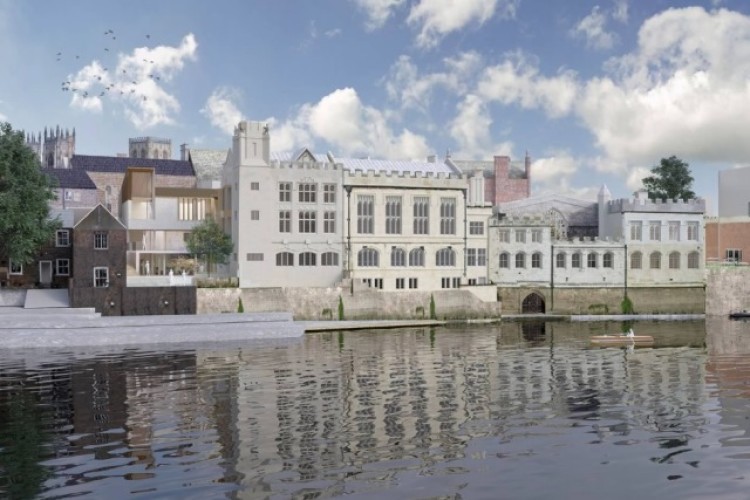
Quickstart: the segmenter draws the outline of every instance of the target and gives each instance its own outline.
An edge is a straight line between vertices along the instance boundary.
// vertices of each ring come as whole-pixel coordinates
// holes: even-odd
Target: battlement
[[[623,240],[619,237],[612,238],[606,237],[602,238],[596,237],[591,237],[581,236],[583,237],[558,239],[554,241],[556,247],[560,246],[579,247],[583,246],[591,248],[591,247],[595,248],[599,247],[606,248],[610,248],[613,246],[619,246]]]
[[[321,162],[305,162],[272,160],[269,164],[272,168],[287,169],[296,169],[329,170],[336,171],[340,170],[344,167],[339,163]]]
[[[607,204],[607,211],[610,213],[635,212],[648,213],[654,212],[661,213],[689,213],[700,214],[705,213],[706,203],[704,199],[700,198],[685,200],[653,200],[636,197],[637,198],[610,200]]]
[[[451,174],[440,172],[425,172],[382,170],[380,171],[355,169],[357,170],[347,170],[348,177],[354,179],[366,179],[389,178],[430,179],[453,180],[461,180],[467,178],[459,174]]]
[[[139,144],[147,142],[154,143],[163,144],[167,144],[171,145],[171,139],[165,138],[161,138],[146,136],[141,137],[129,138],[129,144]]]

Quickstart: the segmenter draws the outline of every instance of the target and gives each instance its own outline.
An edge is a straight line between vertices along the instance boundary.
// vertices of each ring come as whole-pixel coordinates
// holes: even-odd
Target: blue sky
[[[40,131],[45,126],[76,127],[78,154],[114,154],[127,151],[127,137],[147,135],[172,138],[175,157],[182,142],[197,148],[228,148],[233,125],[242,118],[272,122],[272,149],[287,150],[306,146],[335,154],[392,158],[421,158],[450,151],[454,158],[490,159],[494,153],[521,159],[527,150],[533,159],[532,193],[557,192],[591,199],[602,182],[617,196],[630,196],[644,174],[663,157],[677,155],[691,164],[697,194],[715,201],[717,170],[747,165],[750,145],[750,2],[735,0],[692,2],[653,0],[550,1],[546,0],[400,0],[208,1],[199,0],[55,2],[0,0],[0,65],[8,71],[0,80],[0,116],[18,129]]]

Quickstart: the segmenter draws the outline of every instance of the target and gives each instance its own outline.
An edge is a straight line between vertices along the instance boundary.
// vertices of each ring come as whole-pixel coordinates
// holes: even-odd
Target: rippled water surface
[[[225,345],[157,351],[142,349],[106,352],[0,351],[0,496],[62,498],[85,495],[95,498],[325,498],[345,495],[349,498],[749,498],[750,486],[750,323],[721,321],[635,324],[637,333],[655,335],[656,348],[589,348],[589,335],[620,332],[620,324],[551,323],[534,325],[516,323],[466,328],[416,329],[315,334],[283,345]]]

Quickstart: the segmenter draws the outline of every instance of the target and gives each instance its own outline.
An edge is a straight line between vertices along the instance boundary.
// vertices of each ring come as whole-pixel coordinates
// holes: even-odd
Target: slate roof
[[[199,180],[216,180],[221,179],[223,165],[227,157],[227,150],[201,149],[190,149],[189,153],[192,164]]]
[[[439,173],[456,175],[461,174],[460,170],[440,161],[436,162],[405,160],[391,160],[364,158],[336,157],[331,153],[323,154],[310,152],[317,161],[325,163],[334,163],[341,164],[345,170],[352,171],[360,170],[363,171],[373,171],[377,172],[384,171],[400,173]],[[273,152],[270,156],[272,161],[288,162],[297,160],[301,153],[299,150],[298,152]]]
[[[57,185],[59,188],[70,189],[90,189],[95,190],[96,186],[85,170],[44,168],[42,172],[57,180]]]
[[[139,167],[154,168],[156,175],[191,176],[196,176],[192,163],[189,161],[166,159],[134,158],[128,157],[97,156],[81,155],[74,155],[71,160],[71,169],[92,172],[112,172],[125,173],[128,168],[135,167]]]

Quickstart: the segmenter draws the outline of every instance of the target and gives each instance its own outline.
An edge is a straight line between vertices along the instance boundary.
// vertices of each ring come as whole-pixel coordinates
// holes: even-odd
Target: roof
[[[120,229],[125,230],[126,228],[117,218],[102,205],[100,203],[92,209],[74,225],[74,229],[95,230],[101,230]]]
[[[57,187],[65,189],[90,189],[95,190],[96,186],[85,170],[63,169],[46,168],[41,171],[51,177],[57,180]]]
[[[197,177],[199,180],[214,179],[221,179],[222,169],[228,154],[227,150],[199,149],[190,149],[189,155]]]
[[[71,160],[70,164],[72,170],[81,170],[89,172],[112,172],[125,173],[128,168],[136,168],[140,167],[153,168],[157,175],[190,176],[196,176],[191,161],[163,159],[139,158],[104,156],[74,155]]]
[[[413,161],[409,160],[385,160],[365,158],[335,158],[336,163],[341,163],[346,170],[353,171],[357,170],[368,171],[384,171],[402,173],[438,173],[455,175],[462,174],[459,170],[451,168],[450,166],[442,162]]]

